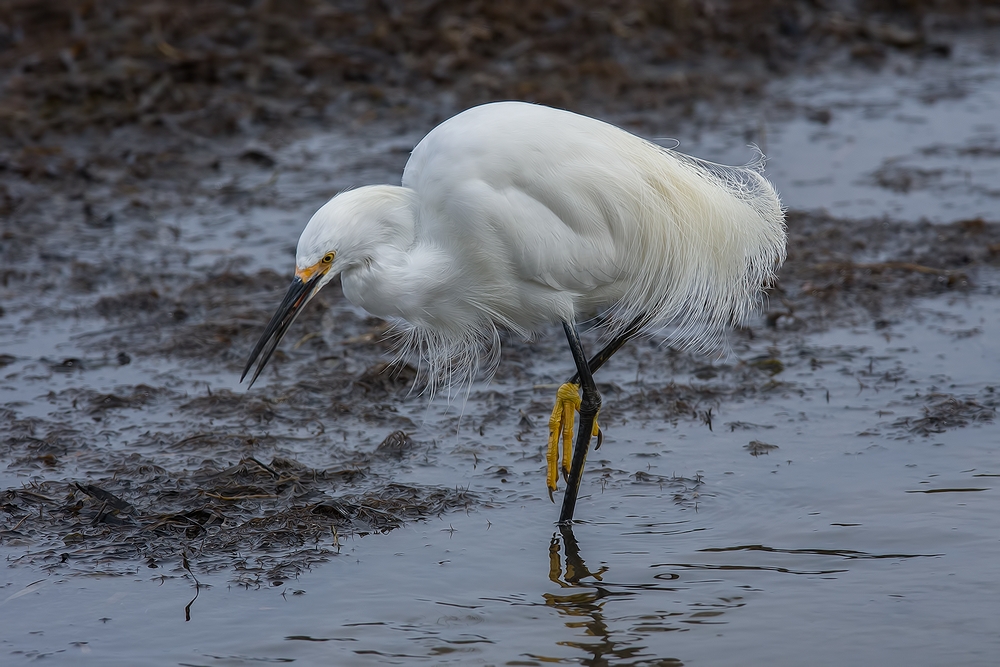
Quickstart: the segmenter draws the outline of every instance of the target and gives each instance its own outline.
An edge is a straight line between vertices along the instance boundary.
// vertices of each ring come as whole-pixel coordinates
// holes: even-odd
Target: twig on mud
[[[304,344],[310,340],[314,338],[322,335],[321,332],[314,331],[306,334],[295,343],[292,348],[293,350],[297,350]]]
[[[27,496],[43,502],[53,503],[56,502],[56,499],[48,497],[42,494],[32,491],[25,489],[17,489],[16,492],[19,496]]]
[[[201,432],[185,438],[173,444],[172,447],[175,448],[190,444],[202,440],[210,438],[220,438],[231,437],[245,440],[249,440],[253,438],[251,435],[238,433],[228,434],[224,434],[209,432]]]
[[[272,499],[279,497],[275,494],[251,494],[235,496],[226,496],[209,492],[203,492],[206,496],[221,500],[230,501],[234,501],[248,499]]]
[[[282,476],[271,467],[265,464],[254,457],[247,457],[243,460],[250,461],[254,463],[277,479]]]
[[[182,566],[191,576],[195,583],[196,591],[195,595],[189,603],[185,607],[185,621],[188,622],[191,620],[190,610],[192,605],[198,598],[200,594],[200,583],[194,574],[190,566],[186,552],[182,552]]]

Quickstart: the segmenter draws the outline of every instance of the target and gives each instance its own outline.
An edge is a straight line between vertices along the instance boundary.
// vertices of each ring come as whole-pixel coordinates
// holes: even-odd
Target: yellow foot
[[[559,443],[561,438],[563,445],[561,467],[564,479],[568,478],[572,457],[573,430],[576,412],[580,410],[581,400],[578,384],[566,383],[559,387],[549,424],[550,432],[546,457],[547,463],[547,482],[550,498],[554,502],[553,492],[557,489],[559,462]],[[602,434],[595,418],[592,435],[598,437],[599,446],[602,439]]]

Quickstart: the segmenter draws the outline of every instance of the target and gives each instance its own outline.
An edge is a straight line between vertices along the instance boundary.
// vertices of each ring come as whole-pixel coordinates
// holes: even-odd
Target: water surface
[[[1000,454],[995,423],[997,356],[992,334],[1000,327],[996,270],[982,268],[972,289],[908,297],[882,318],[830,320],[827,326],[768,327],[764,319],[733,339],[733,355],[712,360],[637,342],[603,371],[605,446],[591,455],[572,531],[559,531],[544,485],[545,411],[570,362],[556,331],[533,346],[513,342],[508,367],[492,385],[475,385],[467,401],[381,395],[386,421],[373,423],[360,414],[319,414],[325,425],[293,420],[237,424],[262,440],[247,451],[261,461],[287,456],[321,469],[338,464],[342,445],[370,451],[401,424],[414,441],[402,455],[370,464],[372,477],[421,488],[464,489],[473,499],[467,510],[446,512],[383,534],[328,534],[301,550],[318,554],[312,567],[293,577],[242,575],[230,559],[201,558],[196,547],[160,561],[91,559],[69,540],[65,558],[26,537],[1,545],[8,565],[0,579],[0,652],[7,663],[236,665],[257,664],[707,665],[994,664],[1000,649]],[[830,110],[830,116],[777,115],[766,123],[769,171],[791,208],[827,211],[844,219],[874,217],[943,223],[980,216],[996,219],[997,64],[958,48],[954,60],[864,76],[830,76],[775,84],[810,107]],[[273,194],[234,208],[221,197],[160,210],[157,225],[177,230],[146,236],[145,257],[185,275],[218,272],[220,264],[287,272],[294,237],[310,212],[332,191],[362,182],[394,181],[416,136],[379,136],[370,138],[334,133],[305,138],[280,149],[278,173],[237,171],[241,186]],[[92,341],[109,339],[108,323],[79,312],[96,297],[41,292],[28,300],[10,292],[10,314],[0,331],[6,355],[0,400],[19,420],[78,420],[74,391],[113,392],[144,384],[191,398],[242,391],[229,358],[214,364],[195,358],[135,353],[125,365],[95,351]],[[104,421],[79,425],[79,450],[147,456],[161,466],[196,469],[208,454],[199,450],[139,448],[148,432],[178,432],[192,414],[163,399],[101,416]],[[0,474],[5,490],[46,479],[90,480],[93,457],[65,456],[55,471],[8,460]],[[311,353],[307,345],[262,377],[263,392],[289,388]],[[693,144],[729,152],[743,125],[725,122]],[[145,229],[139,224],[104,247],[97,236],[83,238],[81,253],[114,254]],[[239,554],[249,571],[272,558],[263,546]],[[360,316],[347,305],[333,301],[324,322]],[[353,368],[350,350],[333,339],[337,368]],[[35,309],[63,308],[59,328]],[[280,499],[260,499],[263,514],[279,508]],[[235,187],[224,169],[216,188]]]

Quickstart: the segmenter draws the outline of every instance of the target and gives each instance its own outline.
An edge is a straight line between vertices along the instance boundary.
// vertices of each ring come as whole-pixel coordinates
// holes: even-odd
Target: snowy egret
[[[493,371],[500,360],[500,330],[527,337],[551,324],[562,323],[578,373],[560,388],[550,422],[546,477],[550,495],[557,485],[560,437],[563,450],[561,468],[567,483],[559,522],[571,523],[586,457],[593,437],[602,438],[596,420],[602,402],[592,375],[633,336],[664,331],[680,344],[702,346],[713,343],[727,326],[743,321],[754,311],[786,252],[783,208],[772,186],[759,172],[759,164],[727,168],[657,146],[610,124],[566,111],[519,102],[499,102],[471,108],[435,127],[414,149],[404,169],[401,186],[372,185],[340,193],[317,211],[299,237],[293,282],[249,357],[241,381],[259,358],[252,385],[299,312],[322,287],[339,274],[346,299],[374,315],[396,321],[402,336],[402,354],[413,354],[433,390],[435,381],[468,382],[482,370]],[[605,330],[606,346],[588,361],[578,335],[578,318],[596,311]],[[572,449],[574,416],[581,413],[576,444]]]

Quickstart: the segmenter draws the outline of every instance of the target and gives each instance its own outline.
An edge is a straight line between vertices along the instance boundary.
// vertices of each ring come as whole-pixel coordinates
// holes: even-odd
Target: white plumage
[[[439,125],[416,146],[404,170],[401,186],[368,186],[338,194],[312,217],[298,241],[295,279],[250,356],[242,376],[259,360],[251,385],[302,308],[328,281],[340,274],[346,298],[373,314],[396,321],[401,338],[401,354],[413,353],[432,393],[438,381],[470,382],[480,370],[492,371],[499,361],[501,328],[526,337],[561,320],[578,374],[559,388],[549,427],[547,484],[550,494],[557,489],[560,439],[563,443],[562,470],[567,483],[559,522],[571,523],[591,437],[603,438],[596,422],[602,401],[592,374],[634,335],[666,330],[675,342],[695,347],[711,344],[728,324],[740,323],[754,310],[785,253],[784,215],[778,196],[758,171],[763,161],[743,168],[715,165],[655,145],[601,121],[537,105],[506,101],[473,108]],[[577,318],[599,312],[608,334],[605,348],[588,359],[578,335]],[[581,417],[575,445],[570,449],[576,410]]]
[[[772,186],[758,172],[758,165],[725,168],[660,147],[601,121],[560,110],[519,102],[503,102],[474,107],[437,126],[415,147],[404,171],[401,186],[368,186],[338,194],[313,216],[299,239],[296,262],[300,272],[316,265],[325,253],[336,252],[332,265],[308,296],[339,273],[346,298],[373,314],[399,322],[406,351],[416,352],[429,380],[469,380],[483,365],[488,371],[499,361],[499,327],[526,336],[552,324],[603,309],[612,337],[638,318],[645,333],[669,328],[674,342],[699,346],[713,343],[725,325],[742,322],[758,305],[762,291],[784,258],[785,235],[782,206]]]

